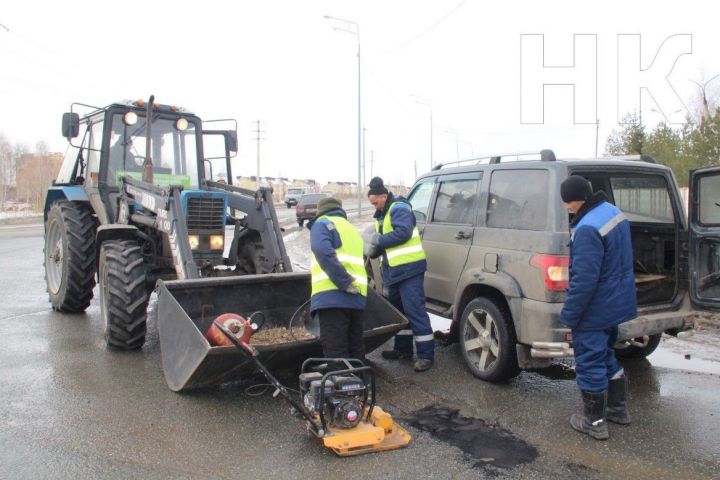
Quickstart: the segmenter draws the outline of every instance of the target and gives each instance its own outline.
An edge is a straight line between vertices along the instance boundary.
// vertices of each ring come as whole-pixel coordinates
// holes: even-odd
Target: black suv
[[[702,169],[691,173],[689,223],[683,200],[671,170],[646,156],[581,160],[556,160],[553,151],[545,150],[533,159],[521,156],[485,158],[440,165],[417,180],[408,197],[414,210],[428,262],[425,283],[427,310],[452,320],[451,337],[459,341],[466,364],[475,376],[494,382],[514,377],[521,369],[547,367],[551,359],[573,356],[571,332],[558,322],[568,283],[569,216],[559,195],[561,182],[571,174],[581,175],[591,182],[595,191],[601,190],[625,213],[631,224],[638,303],[638,317],[619,326],[618,357],[648,356],[657,346],[663,332],[673,333],[692,327],[688,316],[692,307],[714,309],[720,301],[720,169]]]

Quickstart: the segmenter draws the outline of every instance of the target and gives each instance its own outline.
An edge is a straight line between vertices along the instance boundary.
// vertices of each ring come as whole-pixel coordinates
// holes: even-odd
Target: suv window
[[[408,200],[411,205],[417,221],[419,223],[427,223],[427,214],[433,190],[435,183],[435,179],[429,179],[417,185],[410,195]]]
[[[699,182],[700,199],[698,212],[699,216],[699,222],[703,225],[715,225],[720,224],[720,205],[716,199],[720,198],[720,177],[716,176],[707,176],[705,177],[700,177]]]
[[[435,206],[432,219],[433,223],[474,224],[477,210],[478,200],[477,191],[479,180],[467,180],[443,181],[439,187]]]
[[[634,222],[657,223],[674,223],[674,217],[671,199],[669,195],[667,183],[663,177],[657,176],[611,176],[610,181],[612,193],[616,206],[625,213],[629,221]]]
[[[544,170],[495,170],[491,177],[487,216],[487,227],[540,231],[545,230],[547,223],[548,195],[548,172]]]

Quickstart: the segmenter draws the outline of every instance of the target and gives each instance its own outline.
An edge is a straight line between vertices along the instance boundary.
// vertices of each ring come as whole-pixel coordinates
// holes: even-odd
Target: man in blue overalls
[[[637,313],[637,303],[634,279],[632,242],[629,222],[620,210],[608,202],[604,192],[593,193],[591,184],[581,176],[572,175],[561,184],[561,197],[567,208],[574,216],[571,222],[570,259],[570,275],[568,291],[559,322],[571,328],[576,367],[576,381],[582,395],[584,413],[572,415],[570,422],[573,428],[596,439],[603,440],[609,438],[606,420],[625,425],[631,423],[626,405],[627,381],[624,370],[616,361],[614,347],[617,340],[619,324],[635,317]]]
[[[381,178],[375,176],[370,182],[368,196],[370,202],[375,208],[375,232],[368,246],[367,253],[372,259],[382,255],[382,271],[384,296],[409,319],[410,329],[402,330],[396,335],[394,349],[382,352],[383,358],[394,360],[403,358],[410,359],[413,355],[413,338],[415,343],[417,359],[414,364],[415,371],[420,372],[428,370],[432,367],[434,359],[434,337],[429,317],[425,309],[424,274],[427,268],[427,264],[415,218],[409,203],[401,197],[396,198],[387,190]]]

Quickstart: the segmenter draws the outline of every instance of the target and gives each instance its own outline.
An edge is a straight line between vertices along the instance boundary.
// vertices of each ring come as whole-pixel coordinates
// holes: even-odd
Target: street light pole
[[[362,177],[361,179],[362,145],[362,134],[361,111],[361,46],[359,28],[359,24],[354,21],[325,15],[324,18],[345,23],[348,27],[343,29],[335,27],[336,30],[342,31],[357,36],[357,50],[358,72],[358,89],[357,98],[358,104],[357,117],[357,149],[358,153],[357,166],[357,172],[358,176],[357,185],[358,216],[361,216],[361,204],[362,198],[361,193]],[[355,27],[353,31],[350,27]]]
[[[434,165],[433,152],[433,110],[432,105],[429,100],[414,94],[411,94],[411,97],[413,97],[417,103],[425,106],[429,108],[430,130],[430,142],[429,140],[430,148],[430,169],[431,171]]]
[[[364,187],[366,184],[366,132],[367,128],[363,127],[362,148],[362,186]]]

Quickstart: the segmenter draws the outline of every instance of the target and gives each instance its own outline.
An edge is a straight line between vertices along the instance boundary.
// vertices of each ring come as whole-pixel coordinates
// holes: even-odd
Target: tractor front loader
[[[203,128],[211,123],[179,107],[156,103],[152,95],[148,101],[125,101],[100,108],[76,103],[63,115],[62,132],[70,144],[57,179],[48,191],[45,207],[45,267],[48,295],[54,311],[70,313],[84,312],[90,304],[97,274],[101,315],[107,347],[123,350],[140,349],[145,342],[148,300],[153,288],[158,290],[158,326],[164,373],[171,388],[177,390],[221,382],[244,370],[237,366],[245,361],[231,348],[211,345],[204,334],[220,314],[260,315],[267,326],[286,325],[310,295],[309,274],[293,274],[269,189],[249,190],[234,186],[231,161],[237,150],[237,128],[225,130]],[[379,317],[366,330],[374,349],[406,324],[404,319],[378,296]],[[319,354],[318,340],[291,342],[280,347],[284,353],[275,362],[296,360]],[[218,148],[215,154],[205,150],[209,144]]]

